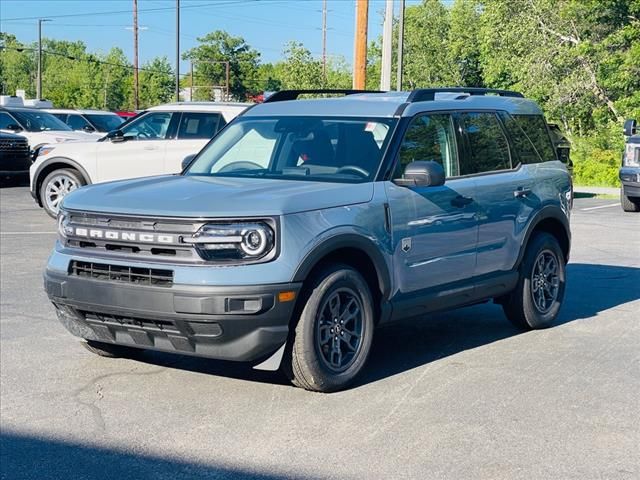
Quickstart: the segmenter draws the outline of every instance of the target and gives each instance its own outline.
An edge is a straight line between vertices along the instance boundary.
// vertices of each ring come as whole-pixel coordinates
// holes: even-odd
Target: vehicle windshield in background
[[[373,180],[379,168],[382,155],[391,136],[391,130],[397,120],[392,119],[350,118],[286,117],[273,118],[239,118],[227,127],[198,157],[185,174],[224,177],[258,177],[316,181],[354,183]]]
[[[34,132],[52,130],[71,131],[71,128],[63,122],[48,112],[40,111],[23,111],[13,110],[11,113],[27,131]]]
[[[116,115],[98,114],[85,114],[85,116],[93,125],[98,131],[107,132],[118,129],[125,120]]]

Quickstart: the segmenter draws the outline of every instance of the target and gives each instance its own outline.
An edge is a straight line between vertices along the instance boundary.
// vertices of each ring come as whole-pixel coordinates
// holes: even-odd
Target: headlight
[[[634,167],[636,166],[640,166],[640,147],[636,144],[627,144],[625,154],[623,161],[623,166],[630,166]]]
[[[274,250],[275,242],[274,229],[266,223],[260,222],[250,223],[216,224],[207,224],[191,237],[183,238],[183,242],[193,244],[198,250],[201,256],[208,260],[230,261],[237,260],[257,260],[265,257]]]
[[[43,146],[36,150],[36,157],[47,155],[53,151],[55,147],[49,146]]]
[[[69,217],[64,210],[60,209],[57,217],[58,231],[59,236],[61,241],[64,242],[68,235],[73,234],[73,228],[69,224]]]

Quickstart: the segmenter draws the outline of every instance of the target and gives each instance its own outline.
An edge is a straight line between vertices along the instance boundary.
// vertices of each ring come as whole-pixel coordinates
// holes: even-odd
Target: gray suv
[[[45,269],[45,287],[63,325],[92,351],[105,356],[129,355],[137,349],[149,349],[250,363],[257,369],[282,370],[298,387],[325,392],[346,388],[363,369],[369,355],[376,327],[409,317],[423,317],[429,313],[493,300],[502,305],[508,319],[524,329],[549,327],[558,314],[565,292],[565,269],[570,249],[571,179],[564,164],[558,160],[543,114],[536,104],[516,92],[469,88],[445,88],[383,93],[347,91],[282,91],[248,110],[232,122],[177,174],[99,184],[81,188],[66,196],[58,220],[60,237]],[[338,98],[298,98],[308,93],[345,94]]]
[[[640,212],[640,134],[638,134],[636,120],[630,119],[625,122],[624,129],[624,134],[626,138],[625,149],[622,160],[622,164],[619,171],[619,175],[621,182],[620,198],[622,207],[625,212]]]

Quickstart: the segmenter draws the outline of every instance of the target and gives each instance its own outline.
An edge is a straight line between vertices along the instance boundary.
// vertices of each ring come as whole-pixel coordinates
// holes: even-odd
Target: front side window
[[[325,118],[288,116],[271,118],[241,117],[228,126],[198,157],[185,174],[190,175],[279,178],[293,180],[358,183],[373,180],[379,168],[383,153],[390,138],[395,119]]]
[[[219,129],[220,114],[216,113],[194,112],[185,112],[182,115],[178,132],[178,139],[211,139]]]
[[[27,131],[31,132],[50,131],[71,131],[71,128],[48,112],[40,111],[16,110],[11,112],[13,115]]]
[[[132,137],[138,140],[158,140],[166,138],[170,123],[172,114],[171,112],[151,112],[143,116],[132,121],[122,128],[123,133],[125,137]]]
[[[501,126],[495,114],[487,112],[468,112],[460,114],[459,119],[460,126],[465,135],[467,142],[467,153],[461,162],[461,174],[466,175],[503,170],[511,168],[509,145]]]
[[[447,177],[459,176],[456,142],[450,114],[426,114],[413,119],[407,130],[400,148],[400,161],[393,178],[400,178],[407,165],[415,161],[434,161],[442,165]]]
[[[74,130],[81,130],[85,127],[90,125],[89,124],[82,116],[74,114],[69,114],[68,118],[66,123]]]

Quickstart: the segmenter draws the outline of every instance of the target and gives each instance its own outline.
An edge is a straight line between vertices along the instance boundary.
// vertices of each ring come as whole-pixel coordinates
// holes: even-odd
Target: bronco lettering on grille
[[[113,230],[107,230],[91,228],[76,227],[74,230],[74,235],[78,237],[83,237],[95,239],[115,240],[135,242],[149,243],[172,244],[177,243],[177,238],[175,235],[165,234],[145,233],[129,232]]]

